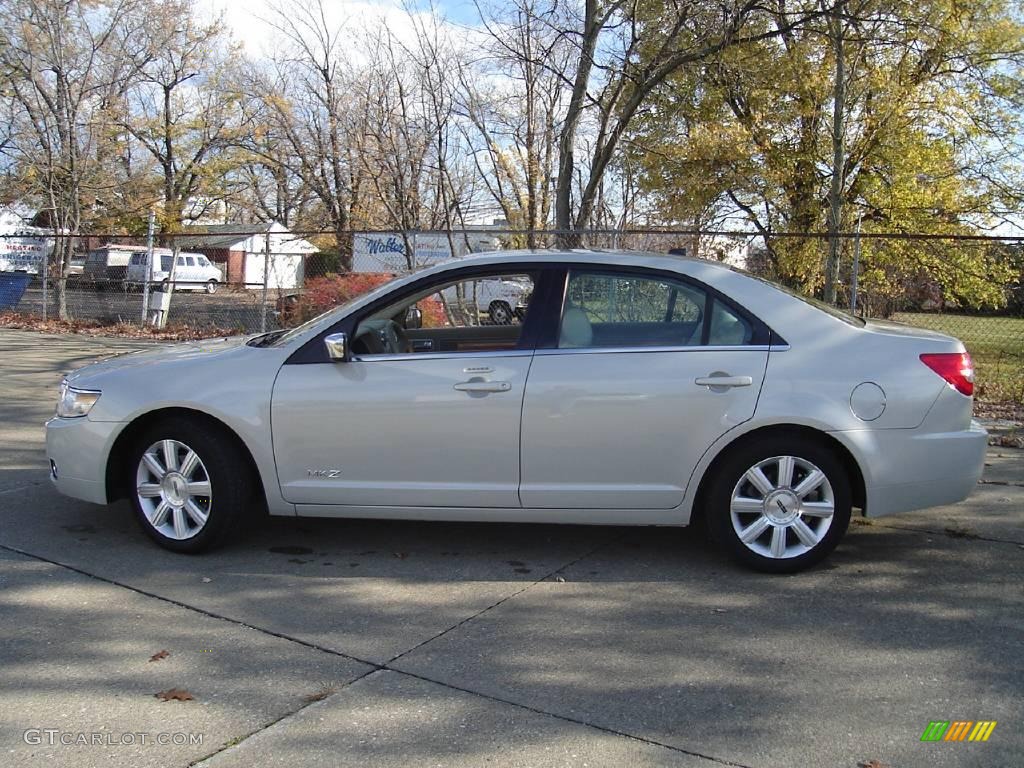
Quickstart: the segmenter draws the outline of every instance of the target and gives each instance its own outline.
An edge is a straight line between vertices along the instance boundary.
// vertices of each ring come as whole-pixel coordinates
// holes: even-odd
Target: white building
[[[203,253],[211,260],[220,264],[227,283],[254,289],[263,287],[265,274],[267,287],[273,289],[295,289],[304,283],[304,259],[320,250],[308,241],[292,234],[287,228],[275,221],[257,224],[225,224],[186,228],[187,235],[176,238],[176,244],[185,250]]]

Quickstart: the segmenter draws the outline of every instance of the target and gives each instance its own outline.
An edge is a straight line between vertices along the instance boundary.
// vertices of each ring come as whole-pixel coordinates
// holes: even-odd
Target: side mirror
[[[422,328],[423,316],[422,310],[418,306],[412,305],[406,311],[404,325],[407,330],[416,330]]]
[[[329,359],[333,362],[344,362],[348,360],[348,350],[347,335],[344,333],[335,333],[324,336],[324,345]]]

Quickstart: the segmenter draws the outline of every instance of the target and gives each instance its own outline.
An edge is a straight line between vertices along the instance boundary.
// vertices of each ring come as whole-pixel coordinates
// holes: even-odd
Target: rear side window
[[[620,275],[571,271],[569,277],[558,342],[559,348],[639,346],[693,346],[701,343],[706,294],[696,287],[680,282],[629,275]]]
[[[680,280],[651,276],[572,270],[569,275],[558,338],[558,348],[645,347],[734,346],[750,344],[754,333],[750,322],[702,288]]]
[[[745,345],[750,343],[753,333],[750,323],[716,298],[713,303],[710,321],[710,328],[707,344],[713,346],[730,346]]]
[[[195,266],[195,262],[194,257],[185,257],[185,262],[187,266]]]
[[[164,255],[160,257],[161,271],[165,272],[170,271],[171,267],[171,256]]]

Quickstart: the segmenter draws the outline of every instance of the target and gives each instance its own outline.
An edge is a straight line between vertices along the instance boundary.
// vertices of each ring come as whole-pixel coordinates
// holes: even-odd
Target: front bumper
[[[832,433],[844,442],[855,447],[855,455],[859,456],[866,487],[865,517],[878,517],[919,509],[956,503],[966,498],[975,488],[983,472],[988,434],[977,421],[972,421],[969,429],[952,432],[922,432],[918,429],[857,430]]]
[[[46,422],[46,450],[51,469],[50,476],[51,481],[59,492],[68,496],[99,504],[107,504],[106,479],[107,459],[114,440],[122,425],[115,422],[94,422],[85,417],[71,419],[55,417]]]

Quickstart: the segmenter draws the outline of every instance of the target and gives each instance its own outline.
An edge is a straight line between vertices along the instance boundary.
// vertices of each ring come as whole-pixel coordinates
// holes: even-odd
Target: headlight
[[[57,407],[57,416],[64,418],[75,418],[87,415],[100,396],[100,391],[80,390],[72,387],[64,380],[60,387],[60,394]]]

